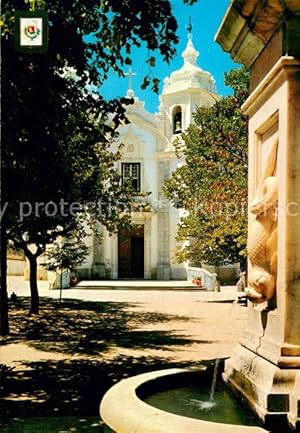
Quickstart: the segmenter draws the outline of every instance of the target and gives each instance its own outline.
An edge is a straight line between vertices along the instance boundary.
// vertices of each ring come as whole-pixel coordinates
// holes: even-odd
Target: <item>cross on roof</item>
[[[133,71],[131,67],[130,67],[128,71],[129,72],[124,73],[125,76],[128,76],[128,86],[129,84],[128,90],[132,90],[132,77],[138,75],[134,72]]]

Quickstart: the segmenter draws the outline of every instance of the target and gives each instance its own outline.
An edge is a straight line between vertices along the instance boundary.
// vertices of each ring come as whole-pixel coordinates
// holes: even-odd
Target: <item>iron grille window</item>
[[[141,185],[140,178],[140,163],[122,163],[122,178],[123,184],[129,184],[135,191],[140,192]]]

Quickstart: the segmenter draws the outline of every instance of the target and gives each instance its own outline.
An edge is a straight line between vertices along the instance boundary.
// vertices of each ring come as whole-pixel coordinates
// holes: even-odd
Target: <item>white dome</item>
[[[167,94],[172,93],[183,90],[193,88],[199,89],[200,88],[212,93],[216,93],[215,81],[212,75],[208,72],[201,69],[197,64],[197,60],[199,53],[195,48],[192,41],[192,37],[193,36],[189,35],[187,45],[185,49],[182,54],[184,61],[183,66],[178,70],[173,72],[170,76],[165,78],[164,81],[163,94]]]

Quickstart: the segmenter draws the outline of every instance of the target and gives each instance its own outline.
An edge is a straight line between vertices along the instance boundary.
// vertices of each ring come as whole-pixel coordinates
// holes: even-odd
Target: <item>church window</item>
[[[182,132],[182,111],[180,106],[176,106],[173,110],[173,134],[177,134]]]
[[[140,192],[141,187],[140,170],[140,163],[122,163],[122,180],[123,184],[131,185],[131,186],[135,191]]]

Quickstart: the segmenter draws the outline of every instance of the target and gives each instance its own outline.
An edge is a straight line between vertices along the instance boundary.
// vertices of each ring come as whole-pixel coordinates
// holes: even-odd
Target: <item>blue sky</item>
[[[170,75],[171,72],[181,67],[183,63],[181,54],[187,43],[187,33],[186,26],[191,15],[193,30],[193,42],[195,47],[200,53],[198,60],[198,64],[201,68],[210,72],[215,78],[218,93],[225,96],[232,93],[230,88],[224,86],[224,73],[235,67],[239,67],[239,65],[232,61],[229,54],[224,52],[221,47],[213,40],[231,0],[199,0],[194,6],[187,6],[183,4],[183,0],[171,0],[173,11],[179,26],[177,33],[179,37],[179,43],[177,46],[177,56],[168,64],[157,58],[157,64],[153,71],[153,75],[161,80],[160,92],[162,89],[162,82],[165,77]],[[132,55],[133,69],[137,74],[133,79],[133,88],[135,95],[145,102],[145,108],[151,112],[156,112],[159,103],[158,96],[151,89],[143,90],[140,87],[143,77],[148,73],[148,66],[145,62],[147,58],[147,51],[142,48],[135,49]],[[111,74],[106,82],[101,88],[100,93],[106,98],[116,97],[125,95],[128,88],[128,78],[120,78],[115,74]]]

